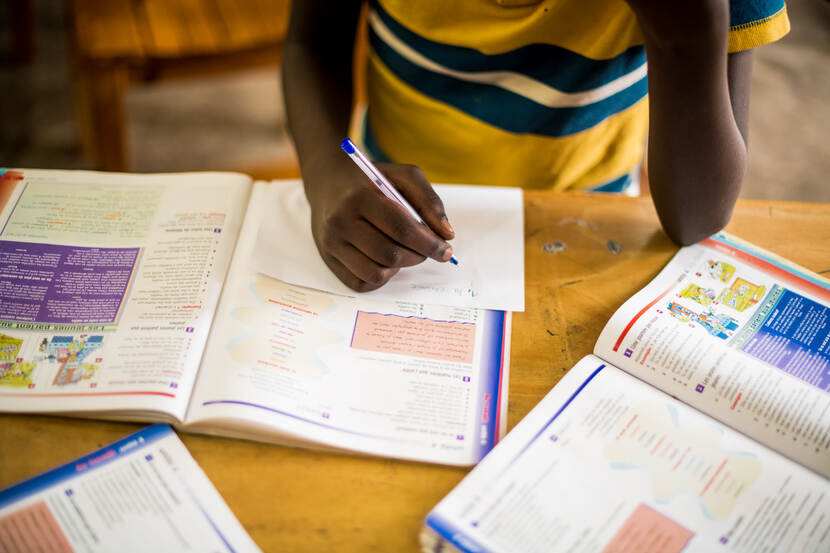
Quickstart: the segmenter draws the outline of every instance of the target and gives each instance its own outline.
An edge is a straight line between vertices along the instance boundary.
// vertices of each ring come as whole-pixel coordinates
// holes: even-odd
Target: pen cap
[[[348,138],[346,138],[340,143],[340,147],[349,155],[356,153],[356,147],[352,141]]]

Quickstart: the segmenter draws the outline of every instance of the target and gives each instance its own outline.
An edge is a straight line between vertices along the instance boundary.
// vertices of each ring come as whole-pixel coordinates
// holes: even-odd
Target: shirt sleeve
[[[730,0],[730,23],[728,43],[728,49],[730,53],[751,49],[778,40],[787,34],[791,30],[784,0]]]

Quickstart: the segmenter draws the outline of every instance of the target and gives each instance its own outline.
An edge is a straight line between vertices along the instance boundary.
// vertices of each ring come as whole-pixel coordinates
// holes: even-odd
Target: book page
[[[524,232],[522,191],[518,188],[482,186],[436,185],[435,190],[441,197],[457,236],[450,242],[460,264],[440,263],[430,259],[416,266],[402,268],[389,282],[379,289],[359,294],[346,286],[332,273],[320,256],[310,232],[311,212],[300,180],[272,181],[265,199],[271,211],[259,230],[254,261],[254,269],[284,281],[342,295],[363,297],[379,301],[406,301],[459,307],[519,311],[524,311]],[[279,240],[279,236],[294,236],[293,240]],[[390,209],[400,208],[393,204]]]
[[[683,248],[648,286],[636,294],[613,315],[596,343],[595,354],[825,476],[830,476],[830,283],[819,276],[728,235],[722,233],[693,246]]]
[[[251,184],[247,176],[232,174],[129,175],[88,172],[84,171],[5,171],[0,182],[0,284],[0,409],[5,411],[52,412],[59,411],[107,413],[134,418],[154,418],[160,411],[178,419],[183,416],[239,229]]]
[[[509,334],[509,316],[503,312],[436,306],[407,302],[381,302],[345,297],[291,285],[255,272],[251,265],[257,226],[267,204],[261,200],[266,187],[257,183],[188,414],[185,429],[292,443],[300,442],[358,452],[453,464],[472,464],[490,450],[503,428],[504,398],[506,394],[506,338]]]
[[[259,550],[171,428],[165,425],[153,425],[91,454],[0,492],[0,549],[9,552],[93,553],[154,551],[175,553],[186,551],[254,553]]]
[[[590,553],[633,552],[686,553],[784,551],[819,553],[830,550],[830,482],[823,478],[591,355],[575,365],[543,400],[509,434],[427,517],[425,526],[462,551],[481,553]]]

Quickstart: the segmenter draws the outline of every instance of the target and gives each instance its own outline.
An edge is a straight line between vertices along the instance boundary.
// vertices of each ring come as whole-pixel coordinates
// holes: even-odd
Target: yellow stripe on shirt
[[[770,17],[729,28],[728,51],[732,53],[751,49],[780,39],[790,31],[790,23],[787,12],[786,5]]]
[[[586,131],[562,137],[548,137],[523,133],[511,133],[480,121],[417,91],[397,78],[371,51],[369,61],[369,119],[373,136],[386,156],[394,162],[415,164],[421,167],[432,182],[499,185],[560,190],[591,187],[630,172],[641,160],[647,125],[647,102],[644,98],[629,108],[610,117]]]
[[[387,12],[417,34],[445,44],[474,48],[486,54],[502,53],[533,43],[555,45],[594,59],[607,59],[615,57],[631,46],[643,43],[642,35],[633,13],[623,0],[543,0],[536,4],[527,6],[501,6],[494,0],[444,0],[440,2],[430,0],[426,2],[409,0],[383,0],[379,2]],[[601,30],[600,34],[585,30]]]

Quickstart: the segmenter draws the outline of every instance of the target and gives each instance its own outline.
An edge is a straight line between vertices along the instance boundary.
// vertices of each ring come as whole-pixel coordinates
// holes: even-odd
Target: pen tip
[[[460,265],[459,264],[459,262],[455,256],[452,256],[449,261],[452,264],[456,266]]]

